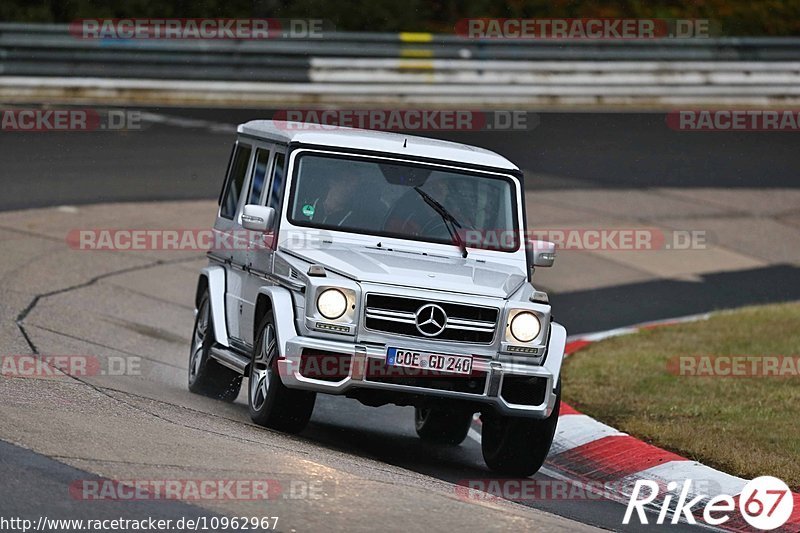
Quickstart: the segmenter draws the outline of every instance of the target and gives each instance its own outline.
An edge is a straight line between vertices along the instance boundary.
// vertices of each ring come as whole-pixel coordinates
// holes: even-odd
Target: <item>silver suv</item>
[[[240,125],[220,197],[214,233],[217,238],[197,283],[195,324],[189,362],[189,390],[227,401],[236,399],[244,376],[248,378],[249,413],[255,423],[289,432],[300,432],[310,419],[317,393],[345,395],[372,407],[388,404],[415,407],[416,431],[424,440],[457,446],[465,439],[475,412],[482,415],[482,453],[490,469],[514,475],[530,475],[540,468],[553,440],[560,403],[560,372],[566,339],[566,329],[552,320],[547,295],[530,284],[534,267],[552,266],[555,253],[552,243],[525,240],[526,219],[522,173],[514,164],[493,152],[460,144],[399,134],[285,122],[253,121]]]

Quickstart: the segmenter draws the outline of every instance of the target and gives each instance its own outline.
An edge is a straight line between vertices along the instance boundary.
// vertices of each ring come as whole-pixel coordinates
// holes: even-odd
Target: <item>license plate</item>
[[[467,356],[438,354],[390,347],[387,350],[387,365],[393,366],[460,374],[471,374],[472,370],[472,356]]]

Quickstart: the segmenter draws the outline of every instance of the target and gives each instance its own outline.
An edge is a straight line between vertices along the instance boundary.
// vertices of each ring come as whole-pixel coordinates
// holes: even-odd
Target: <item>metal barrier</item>
[[[659,106],[687,103],[746,105],[785,105],[800,102],[800,38],[732,38],[580,41],[472,40],[453,35],[344,33],[328,33],[322,38],[213,41],[127,40],[83,40],[70,36],[67,25],[40,25],[1,23],[0,28],[0,97],[5,101],[35,101],[42,98],[76,101],[142,102],[238,104],[270,104],[283,103],[374,105],[378,103],[426,105],[542,106],[557,105],[592,107],[622,105]]]

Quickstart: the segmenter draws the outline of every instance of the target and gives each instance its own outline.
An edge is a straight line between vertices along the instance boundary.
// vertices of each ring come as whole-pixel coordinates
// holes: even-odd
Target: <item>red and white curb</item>
[[[579,412],[562,401],[556,433],[548,459],[540,472],[546,476],[578,485],[584,490],[627,504],[636,480],[655,481],[662,489],[656,500],[646,506],[650,511],[660,512],[669,486],[678,488],[669,492],[672,498],[669,511],[673,510],[681,488],[687,480],[692,480],[694,492],[690,489],[688,501],[701,494],[706,497],[693,508],[698,525],[717,530],[743,532],[757,531],[736,512],[727,513],[732,519],[719,526],[709,526],[703,522],[701,510],[707,501],[718,495],[732,495],[738,506],[738,498],[748,481],[725,473],[644,442]],[[647,323],[569,338],[565,350],[566,357],[594,342],[651,328],[708,319],[709,313]],[[792,514],[784,526],[773,531],[800,532],[800,494],[793,492],[794,506]],[[468,436],[480,444],[480,421],[476,415],[474,427],[470,429]],[[664,522],[669,523],[672,517],[671,511]]]

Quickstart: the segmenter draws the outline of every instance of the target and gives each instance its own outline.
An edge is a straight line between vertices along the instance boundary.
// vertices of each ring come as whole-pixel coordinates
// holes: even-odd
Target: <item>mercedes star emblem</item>
[[[426,304],[419,308],[416,313],[416,327],[421,334],[428,337],[433,337],[442,333],[446,327],[447,321],[447,316],[443,308],[435,304]]]

